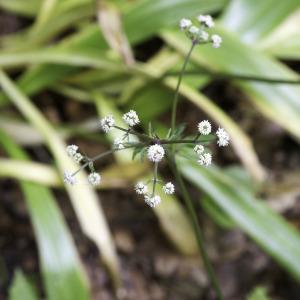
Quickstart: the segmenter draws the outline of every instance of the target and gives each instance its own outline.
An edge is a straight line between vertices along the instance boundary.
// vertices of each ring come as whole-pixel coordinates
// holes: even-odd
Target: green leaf
[[[72,51],[58,48],[54,49],[40,49],[36,51],[24,51],[20,53],[0,53],[0,66],[5,68],[9,67],[22,66],[30,64],[36,64],[49,63],[65,65],[73,66],[77,67],[86,66],[97,68],[111,70],[118,70],[119,72],[121,66],[115,63],[116,62],[111,62],[107,59],[102,59],[102,54],[98,50],[80,51],[80,52],[73,50]]]
[[[202,190],[209,195],[214,202],[247,234],[282,266],[293,275],[296,279],[300,280],[300,236],[298,231],[287,223],[283,218],[275,213],[261,201],[257,199],[248,189],[239,184],[238,180],[227,175],[221,170],[216,167],[210,167],[206,168],[199,166],[196,162],[188,160],[179,156],[177,160],[180,169],[184,176],[194,185]]]
[[[123,21],[124,28],[129,41],[133,45],[148,38],[165,27],[169,27],[177,24],[182,17],[190,17],[202,13],[209,13],[217,11],[223,7],[227,2],[227,0],[185,0],[184,2],[181,0],[162,0],[158,1],[148,0],[144,0],[140,1],[137,1],[136,4],[129,7],[128,11],[124,12]],[[80,33],[76,34],[67,41],[66,41],[65,46],[76,48],[108,48],[103,37],[100,33],[97,25],[91,25],[85,28]]]
[[[35,16],[39,9],[41,4],[41,0],[25,0],[27,1],[21,0],[0,0],[0,7],[6,10],[16,14],[20,14],[29,17]]]
[[[276,1],[276,5],[274,5],[274,0],[266,0],[253,2],[253,0],[233,0],[228,7],[223,16],[222,23],[229,30],[238,34],[242,40],[250,44],[254,44],[271,32],[287,17],[300,6],[299,0],[294,0]]]
[[[25,180],[20,183],[22,189],[33,226],[38,246],[42,269],[43,276],[46,287],[47,295],[49,300],[55,300],[59,299],[63,300],[74,299],[78,297],[78,299],[90,299],[87,284],[87,277],[83,270],[70,233],[67,227],[51,192],[46,188],[40,185]],[[28,157],[24,151],[11,141],[8,136],[0,132],[0,143],[7,153],[14,158],[26,161]]]
[[[105,219],[98,197],[93,188],[88,185],[83,184],[72,186],[67,185],[66,189],[69,195],[83,231],[97,246],[100,251],[104,261],[111,273],[116,287],[120,285],[120,279],[119,266],[114,244]],[[9,98],[18,108],[21,112],[39,131],[43,137],[47,145],[54,157],[61,174],[66,170],[72,171],[78,168],[75,162],[71,161],[67,155],[65,149],[65,145],[56,132],[44,117],[31,102],[15,85],[7,76],[4,72],[0,71],[0,85]],[[79,182],[87,183],[87,178],[84,172],[80,172],[76,175]]]
[[[300,25],[300,11],[299,9],[290,16],[278,27],[273,31],[264,39],[259,43],[257,47],[261,50],[270,54],[278,57],[284,59],[299,59],[300,55],[300,35],[298,29]]]
[[[269,75],[274,73],[276,77],[288,79],[298,79],[298,75],[283,64],[271,58],[248,45],[243,44],[236,36],[218,27],[218,32],[222,35],[224,42],[221,48],[212,50],[209,45],[196,48],[192,55],[192,61],[201,66],[205,66],[213,70],[224,71],[235,74],[244,74],[262,77],[273,78]],[[271,85],[264,83],[240,81],[233,82],[243,91],[249,100],[256,106],[259,111],[272,120],[280,125],[297,138],[300,138],[300,133],[299,129],[300,125],[300,103],[299,101],[300,87],[285,84]],[[189,46],[182,34],[178,33],[169,33],[164,36],[171,45],[183,53],[187,53]]]
[[[247,300],[271,300],[271,298],[269,298],[267,294],[267,290],[263,287],[256,287],[247,298]]]
[[[22,271],[17,271],[15,274],[14,279],[9,291],[9,300],[38,300],[38,298],[33,288],[26,278]]]

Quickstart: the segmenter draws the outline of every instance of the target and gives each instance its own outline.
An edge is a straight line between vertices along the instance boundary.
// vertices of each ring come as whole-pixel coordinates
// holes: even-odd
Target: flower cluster
[[[211,29],[210,28],[214,27],[214,23],[213,18],[209,15],[200,15],[196,18],[200,26],[195,26],[190,19],[188,19],[184,18],[180,20],[179,26],[182,31],[184,31],[187,36],[192,42],[196,44],[211,43],[213,48],[219,48],[222,42],[222,38],[218,35],[214,34],[210,36],[208,32],[204,30],[206,29],[205,28]]]
[[[149,206],[154,207],[158,205],[161,201],[160,195],[155,194],[156,186],[162,184],[162,191],[169,196],[175,192],[174,184],[170,182],[163,184],[158,178],[158,168],[159,164],[163,159],[171,144],[194,144],[194,151],[198,158],[198,163],[202,166],[209,166],[212,161],[212,154],[202,145],[204,142],[205,145],[217,137],[217,144],[222,147],[229,145],[230,138],[227,132],[222,128],[218,128],[215,134],[212,134],[212,125],[208,120],[204,120],[198,123],[198,133],[193,140],[181,139],[179,141],[168,135],[166,139],[162,139],[152,133],[146,134],[136,132],[133,127],[140,123],[139,117],[135,111],[131,110],[123,115],[123,119],[128,127],[124,128],[117,126],[112,115],[106,116],[100,120],[100,128],[106,133],[114,129],[122,131],[123,135],[114,140],[112,149],[91,159],[78,152],[78,146],[74,145],[67,146],[66,153],[82,166],[75,173],[64,172],[64,182],[73,185],[77,183],[75,176],[81,169],[89,168],[90,172],[88,176],[88,182],[92,185],[98,185],[101,181],[101,175],[95,172],[93,164],[95,160],[123,149],[132,148],[141,153],[145,152],[149,161],[154,164],[154,173],[153,178],[146,183],[138,182],[135,187],[136,193],[144,196],[144,200]],[[130,141],[130,135],[134,135],[140,138],[140,143]],[[209,18],[205,19],[208,27],[213,25]],[[151,193],[148,187],[149,183],[151,186]]]
[[[91,172],[88,176],[88,182],[92,185],[97,185],[101,182],[101,177],[98,173],[94,172],[93,161],[84,156],[79,152],[77,152],[79,147],[78,146],[73,144],[74,145],[69,145],[66,147],[66,151],[69,157],[72,157],[76,162],[80,164],[81,162],[85,163],[81,166],[79,170],[84,167],[88,166]],[[64,182],[71,185],[76,185],[77,181],[75,177],[77,171],[73,173],[73,174],[65,170],[64,175]]]
[[[148,186],[147,186],[150,182],[149,180],[147,183],[139,182],[135,185],[135,190],[137,194],[145,196],[144,197],[145,203],[146,203],[151,207],[153,208],[157,206],[161,201],[161,197],[158,195],[154,194],[155,188],[153,188],[153,189],[152,193],[148,193]],[[173,195],[175,191],[175,187],[173,183],[169,182],[162,186],[162,188],[163,192],[167,195]],[[160,183],[160,181],[156,179],[152,179],[154,187],[155,186],[156,183]]]
[[[205,149],[203,145],[197,144],[194,148],[194,152],[197,154],[198,158],[198,163],[202,166],[209,166],[212,162],[212,157],[211,153],[207,152],[205,152]],[[216,135],[218,139],[217,144],[221,147],[227,146],[229,145],[230,137],[226,131],[222,128],[218,128],[217,132],[216,130]],[[205,120],[198,123],[198,131],[200,135],[209,135],[211,132],[212,128],[211,123],[207,120]]]
[[[161,138],[153,131],[150,125],[148,134],[138,132],[133,128],[141,123],[138,115],[133,109],[123,115],[122,119],[126,125],[125,128],[116,125],[115,118],[111,115],[103,117],[99,122],[100,128],[103,132],[107,133],[113,130],[119,130],[122,134],[114,140],[112,149],[98,155],[93,158],[89,158],[78,151],[78,146],[74,145],[67,146],[66,150],[67,154],[77,162],[80,166],[78,170],[73,173],[66,171],[64,174],[64,182],[74,186],[77,182],[75,175],[81,170],[89,168],[88,182],[93,186],[98,185],[101,181],[101,176],[94,169],[94,161],[118,151],[130,148],[133,149],[133,159],[138,153],[143,160],[145,155],[154,167],[153,178],[144,183],[140,181],[135,186],[136,193],[143,196],[146,203],[151,207],[155,207],[161,202],[161,198],[156,192],[158,185],[161,185],[162,192],[167,195],[172,195],[176,191],[173,182],[162,183],[164,182],[158,178],[158,171],[159,165],[165,156],[171,157],[175,153],[176,145],[190,144],[194,146],[194,151],[197,156],[197,161],[199,165],[207,167],[212,163],[212,156],[208,147],[211,142],[217,138],[217,143],[221,148],[229,144],[230,138],[227,132],[223,128],[219,128],[214,134],[212,131],[212,125],[208,120],[204,120],[198,123],[197,132],[193,138],[185,138],[180,126],[176,129],[174,123],[165,138]],[[214,22],[211,16],[207,15],[200,15],[197,19],[200,26],[193,25],[192,21],[188,19],[182,19],[180,22],[180,27],[192,41],[192,50],[194,45],[198,44],[211,43],[214,48],[218,48],[222,42],[222,38],[215,34],[210,36],[206,29],[214,28]],[[131,140],[132,135],[136,138]]]

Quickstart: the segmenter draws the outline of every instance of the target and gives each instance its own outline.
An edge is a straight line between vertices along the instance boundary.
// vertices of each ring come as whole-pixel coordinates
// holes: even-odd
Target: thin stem
[[[204,264],[206,270],[210,281],[215,291],[218,300],[223,300],[222,292],[221,291],[217,278],[215,274],[206,249],[204,243],[204,239],[198,220],[197,215],[192,202],[181,175],[177,167],[175,160],[172,156],[168,155],[168,159],[173,173],[180,188],[188,212],[191,218],[193,227],[196,237],[200,254],[202,257]]]
[[[119,130],[127,133],[128,134],[132,134],[144,139],[148,140],[152,140],[153,139],[148,136],[148,135],[141,133],[140,133],[131,128],[128,129],[120,127],[115,125],[114,128],[115,128]]]
[[[125,148],[119,149],[112,149],[105,152],[101,153],[98,155],[92,158],[88,159],[86,163],[85,163],[77,170],[71,175],[74,176],[79,172],[88,166],[90,163],[95,161],[99,159],[109,155],[117,151],[121,151],[127,149],[135,147],[141,143],[136,143],[133,145],[123,147]]]
[[[185,75],[196,75],[203,74],[208,75],[215,78],[216,79],[231,79],[238,80],[251,81],[255,81],[267,83],[272,84],[300,84],[300,80],[287,79],[277,78],[269,78],[252,75],[235,74],[222,72],[218,72],[212,71],[204,68],[200,68],[202,69],[185,71]],[[181,72],[169,72],[164,75],[165,76],[173,76],[180,75]]]
[[[207,140],[204,140],[198,141],[195,139],[190,140],[188,139],[171,140],[159,140],[159,143],[162,144],[191,144],[200,143],[209,142],[216,138],[214,137],[210,137],[212,138],[207,138]]]
[[[153,197],[155,193],[156,184],[158,180],[157,181],[158,173],[158,162],[155,162],[154,167],[154,175],[153,182],[152,197]]]
[[[172,109],[171,126],[172,131],[173,133],[175,129],[176,117],[177,107],[178,103],[179,91],[180,86],[185,70],[189,60],[192,52],[196,44],[193,41],[190,49],[186,57],[182,68],[179,74],[178,80],[175,92]]]

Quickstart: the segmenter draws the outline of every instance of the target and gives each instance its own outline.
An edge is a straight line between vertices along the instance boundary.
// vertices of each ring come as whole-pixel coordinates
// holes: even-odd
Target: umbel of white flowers
[[[214,34],[210,36],[208,32],[204,29],[210,29],[214,27],[214,23],[213,18],[209,15],[199,15],[197,18],[198,23],[197,25],[199,26],[194,25],[192,21],[189,19],[184,18],[180,20],[179,25],[180,29],[185,32],[186,36],[193,42],[191,43],[197,44],[212,43],[212,47],[215,48],[219,48],[222,42],[222,38],[218,35]]]

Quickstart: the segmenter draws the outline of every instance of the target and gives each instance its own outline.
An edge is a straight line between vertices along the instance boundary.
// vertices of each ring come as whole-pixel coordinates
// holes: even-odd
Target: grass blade
[[[119,266],[117,257],[113,241],[107,225],[106,220],[96,194],[92,187],[85,185],[65,186],[69,195],[83,231],[96,244],[102,255],[104,262],[111,273],[116,287],[120,285]],[[52,127],[43,116],[35,107],[32,103],[14,84],[7,76],[4,72],[0,71],[0,84],[3,90],[14,104],[16,105],[21,112],[40,132],[43,136],[47,145],[51,151],[55,159],[61,174],[66,170],[77,170],[76,164],[70,160],[65,151],[65,145],[58,136]],[[88,181],[83,171],[78,174],[78,180],[84,183]]]
[[[197,163],[186,159],[182,157],[178,157],[178,164],[181,171],[186,178],[194,185],[208,194],[211,198],[221,209],[225,211],[232,220],[259,245],[277,261],[283,267],[293,275],[296,279],[300,280],[300,236],[298,231],[287,223],[283,218],[275,213],[263,203],[255,198],[251,193],[230,176],[226,176],[223,171],[215,167],[204,168],[199,166]]]
[[[53,196],[51,192],[46,188],[40,185],[26,181],[21,181],[21,188],[24,194],[37,241],[41,263],[44,282],[49,300],[56,300],[58,299],[65,300],[78,298],[84,300],[90,299],[87,284],[87,280],[86,275],[83,270],[76,250],[70,234]],[[10,140],[8,136],[0,132],[0,143],[9,155],[14,158],[26,161],[28,158],[25,152]]]
[[[38,300],[38,298],[33,288],[28,281],[22,271],[17,271],[15,274],[13,282],[9,292],[9,300]]]

